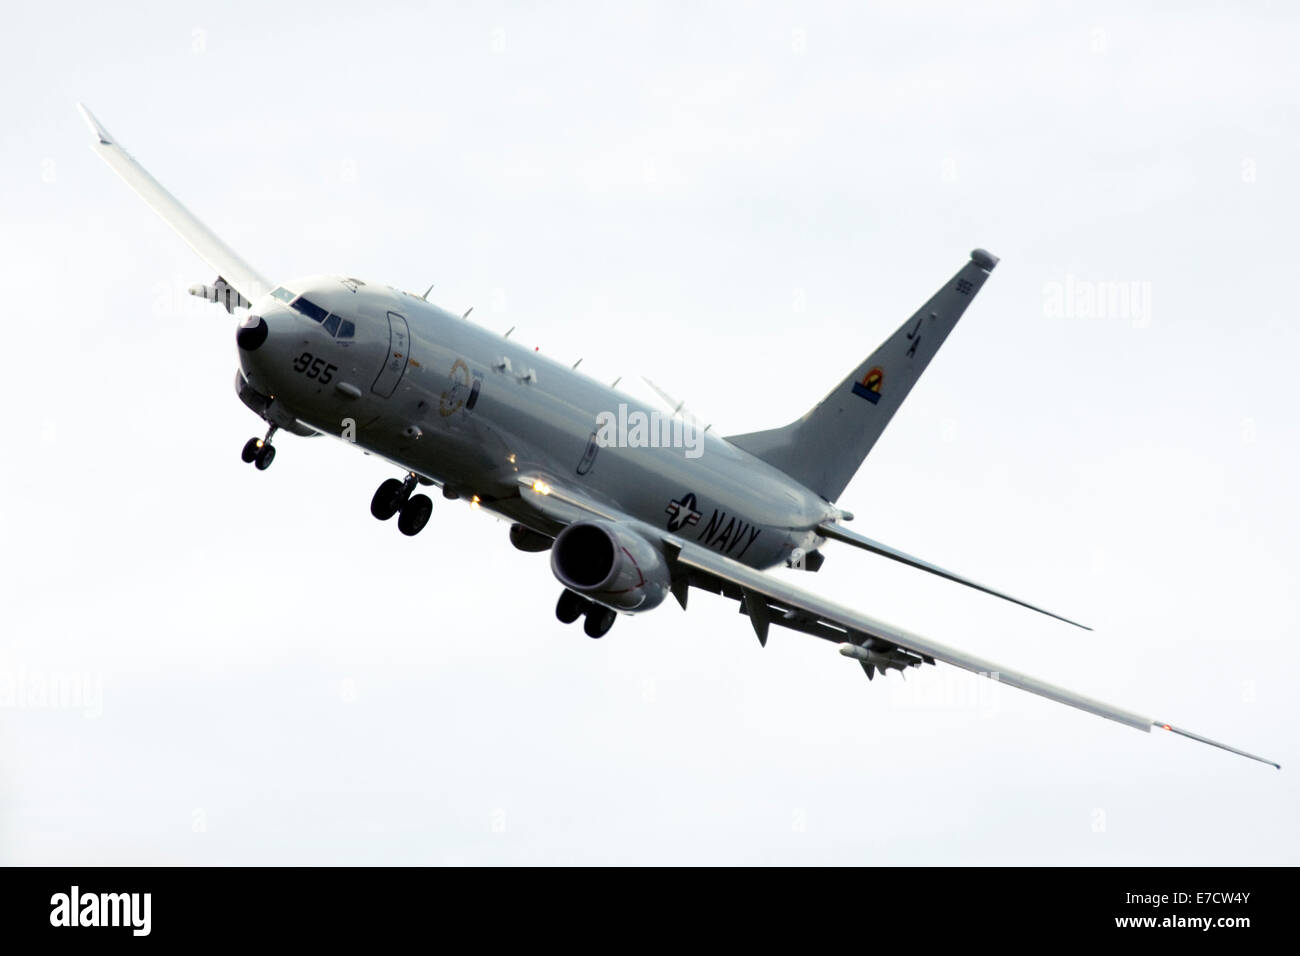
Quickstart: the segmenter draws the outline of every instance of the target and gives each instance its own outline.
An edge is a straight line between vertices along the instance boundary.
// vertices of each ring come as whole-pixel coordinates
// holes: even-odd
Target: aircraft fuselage
[[[464,498],[478,497],[481,506],[548,535],[561,530],[521,493],[521,476],[556,479],[655,528],[665,528],[756,568],[766,568],[789,560],[794,549],[810,551],[822,542],[811,529],[838,513],[834,507],[778,470],[708,432],[683,433],[681,422],[564,364],[405,292],[357,281],[318,277],[291,283],[254,303],[249,322],[262,318],[267,335],[254,349],[239,348],[242,375],[255,393],[273,400],[264,415],[278,425],[340,437]],[[654,422],[650,431],[618,436],[631,442],[603,444],[599,426],[601,412],[615,419]]]

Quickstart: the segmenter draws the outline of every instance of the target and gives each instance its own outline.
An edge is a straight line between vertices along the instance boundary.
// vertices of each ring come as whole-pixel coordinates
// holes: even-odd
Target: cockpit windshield
[[[340,339],[352,339],[355,335],[355,325],[353,321],[343,319],[338,315],[327,311],[303,296],[293,298],[292,294],[281,288],[274,291],[271,295],[288,302],[292,308],[313,321],[320,323],[325,332]],[[289,298],[279,294],[285,292]]]
[[[326,310],[313,303],[304,297],[300,296],[291,303],[291,307],[316,322],[322,323],[329,314]]]

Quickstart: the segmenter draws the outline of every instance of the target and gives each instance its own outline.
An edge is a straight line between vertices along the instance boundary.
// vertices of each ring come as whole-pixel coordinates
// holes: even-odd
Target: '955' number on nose
[[[305,375],[309,378],[316,379],[322,384],[326,384],[332,380],[334,373],[338,371],[338,367],[333,364],[326,364],[325,359],[318,357],[314,357],[310,352],[304,352],[294,360],[293,366],[294,370]]]

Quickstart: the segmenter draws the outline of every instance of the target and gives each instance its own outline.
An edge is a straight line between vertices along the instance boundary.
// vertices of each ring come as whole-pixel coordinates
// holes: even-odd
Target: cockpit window
[[[284,302],[288,303],[292,301],[294,297],[294,293],[283,287],[279,287],[272,291],[271,295],[276,298]]]
[[[291,303],[291,307],[315,321],[319,323],[324,321],[328,314],[327,310],[321,308],[304,297],[299,297]]]
[[[290,307],[301,313],[314,321],[322,324],[322,328],[327,334],[340,338],[354,339],[355,333],[355,325],[353,321],[343,319],[338,315],[329,312],[304,297],[299,297],[290,302]],[[279,289],[272,295],[282,298],[278,293],[285,290]]]

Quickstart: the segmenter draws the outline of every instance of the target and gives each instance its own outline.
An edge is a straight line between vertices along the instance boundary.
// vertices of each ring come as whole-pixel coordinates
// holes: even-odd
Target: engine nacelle
[[[625,612],[645,611],[658,606],[670,591],[671,577],[666,561],[658,550],[639,534],[611,522],[585,521],[570,525],[558,535],[552,548],[551,567],[557,579],[567,588],[601,604]]]

